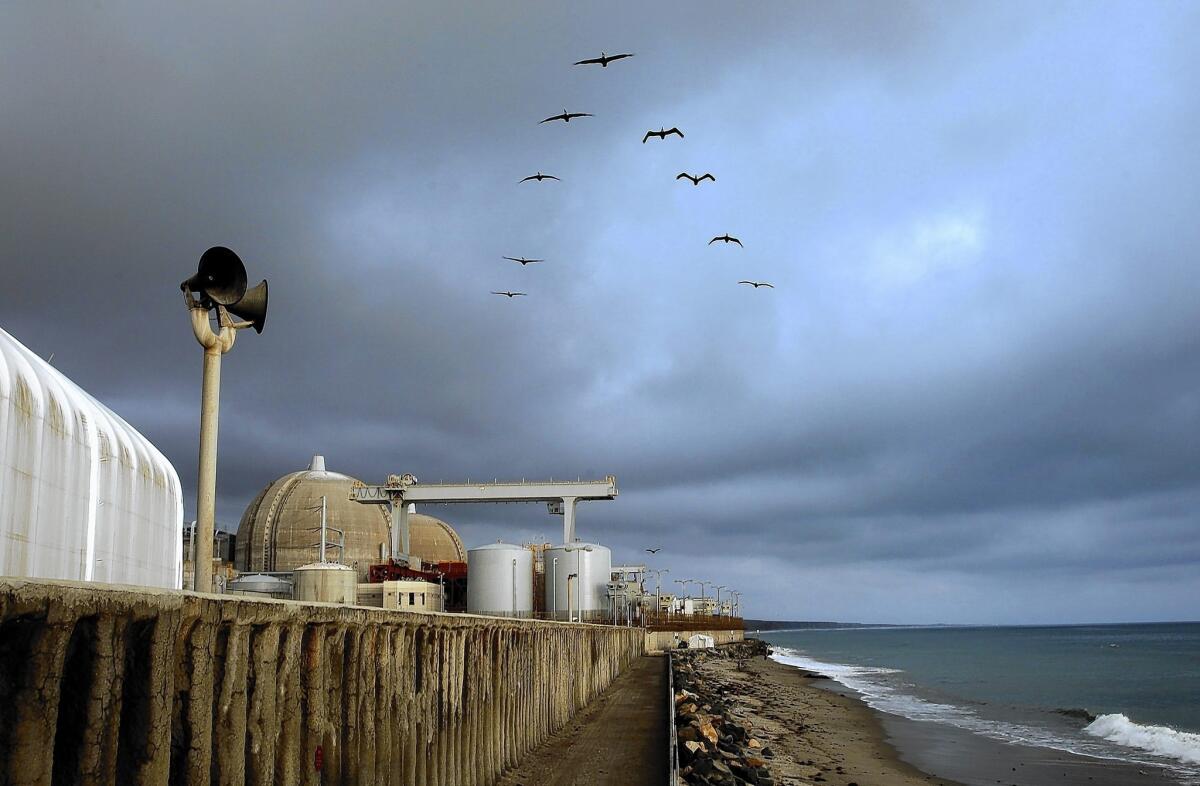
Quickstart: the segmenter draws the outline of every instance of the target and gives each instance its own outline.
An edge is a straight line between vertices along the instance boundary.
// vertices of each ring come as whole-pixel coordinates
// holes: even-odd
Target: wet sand
[[[734,660],[710,659],[698,665],[703,675],[727,687],[734,717],[750,725],[776,755],[769,765],[778,784],[831,784],[835,786],[902,786],[942,784],[953,786],[1162,786],[1177,783],[1165,771],[992,740],[945,724],[914,721],[873,710],[842,685],[826,679],[811,679],[800,669],[768,660],[750,660],[742,672]]]

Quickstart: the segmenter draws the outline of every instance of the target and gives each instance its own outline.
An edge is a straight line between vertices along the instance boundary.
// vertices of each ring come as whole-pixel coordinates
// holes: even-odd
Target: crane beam
[[[351,487],[350,500],[365,504],[388,504],[392,517],[391,553],[393,558],[408,557],[410,549],[408,519],[408,505],[413,503],[436,504],[526,502],[547,502],[551,512],[564,515],[564,544],[575,540],[575,506],[578,501],[614,499],[617,495],[616,479],[610,475],[602,480],[493,482],[479,483],[421,483],[411,474],[388,476],[387,484],[374,486],[358,483]]]

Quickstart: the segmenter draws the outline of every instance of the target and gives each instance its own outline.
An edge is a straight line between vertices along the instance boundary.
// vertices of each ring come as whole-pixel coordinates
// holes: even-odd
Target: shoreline
[[[932,775],[904,760],[892,745],[878,713],[855,697],[815,686],[818,681],[799,669],[768,659],[742,660],[723,658],[706,658],[695,663],[699,675],[726,692],[729,717],[750,729],[758,740],[774,752],[769,767],[774,784],[796,786],[819,784],[839,786],[968,786],[952,779]]]
[[[777,734],[789,736],[795,744],[834,752],[829,759],[839,756],[876,766],[865,782],[879,785],[917,783],[951,786],[1087,786],[1168,786],[1180,783],[1165,770],[1028,745],[1000,742],[945,723],[917,721],[871,708],[857,692],[832,679],[781,662],[757,660],[746,668],[760,683],[756,686],[741,685],[735,703],[775,724]],[[825,774],[825,782],[846,786],[855,778],[834,779]]]

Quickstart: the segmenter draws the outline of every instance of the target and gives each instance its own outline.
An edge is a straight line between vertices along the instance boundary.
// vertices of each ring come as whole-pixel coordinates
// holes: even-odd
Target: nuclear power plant
[[[575,534],[578,503],[616,499],[616,479],[423,483],[411,473],[387,474],[377,486],[337,471],[318,454],[264,486],[242,511],[236,530],[216,526],[216,456],[220,361],[240,329],[263,329],[268,285],[247,286],[244,268],[231,250],[214,247],[183,286],[193,333],[204,351],[196,520],[185,526],[180,479],[172,464],[141,433],[11,336],[0,329],[0,695],[6,705],[0,738],[0,783],[292,783],[385,782],[369,774],[387,772],[386,782],[489,783],[573,717],[648,652],[734,642],[744,637],[736,609],[703,595],[698,600],[661,595],[661,571],[638,564],[617,565],[599,533]],[[562,520],[558,542],[505,543],[505,531],[468,550],[450,522],[425,513],[432,506],[515,504]]]
[[[564,515],[564,538],[574,533],[574,506],[580,499],[610,499],[616,496],[615,480],[425,485],[410,476],[374,491],[359,480],[327,468],[324,456],[313,456],[307,468],[283,475],[263,488],[246,507],[236,533],[230,590],[242,594],[261,594],[279,598],[287,586],[295,599],[415,610],[460,611],[483,615],[575,621],[611,621],[615,614],[611,551],[601,544],[574,540],[557,544],[514,544],[498,541],[466,550],[458,533],[444,520],[414,511],[414,498],[437,503],[548,502],[551,512]]]

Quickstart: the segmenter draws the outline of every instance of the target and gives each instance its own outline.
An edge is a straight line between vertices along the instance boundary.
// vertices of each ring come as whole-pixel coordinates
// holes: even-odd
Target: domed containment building
[[[360,581],[366,581],[369,566],[387,561],[390,520],[385,506],[359,504],[348,499],[355,478],[326,470],[323,457],[315,455],[309,468],[283,476],[265,487],[248,506],[239,525],[236,542],[235,567],[241,572],[277,572],[290,571],[319,560],[321,497],[326,496],[326,526],[345,532],[345,555],[339,555],[339,549],[327,547],[327,558],[355,568]],[[424,561],[465,561],[466,555],[461,539],[448,524],[430,516],[410,515],[410,541],[413,555]],[[335,532],[328,532],[327,543],[336,543],[340,538]]]

